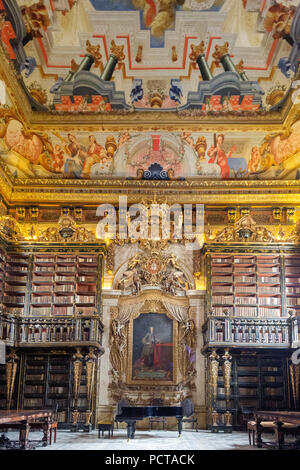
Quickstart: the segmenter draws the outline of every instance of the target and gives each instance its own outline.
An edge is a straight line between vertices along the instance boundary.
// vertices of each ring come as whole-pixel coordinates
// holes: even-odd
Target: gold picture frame
[[[158,312],[152,312],[140,312],[136,315],[131,318],[129,322],[128,334],[128,338],[127,373],[127,385],[176,385],[178,382],[178,349],[177,345],[178,341],[178,322],[170,315],[166,311]],[[172,380],[140,379],[133,379],[133,336],[134,322],[141,314],[158,315],[163,315],[167,317],[172,321],[173,339],[172,355],[173,361]]]

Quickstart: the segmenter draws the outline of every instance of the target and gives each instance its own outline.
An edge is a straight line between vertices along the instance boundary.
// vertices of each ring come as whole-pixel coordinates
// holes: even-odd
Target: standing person
[[[149,327],[149,330],[142,340],[143,347],[142,351],[141,358],[144,362],[144,365],[148,367],[152,367],[154,364],[154,348],[156,343],[158,342],[155,336],[153,327]]]
[[[221,179],[228,179],[230,175],[230,169],[228,163],[228,158],[230,158],[233,152],[236,151],[236,146],[233,146],[227,154],[225,152],[223,146],[224,140],[225,138],[223,134],[217,135],[217,141],[216,146],[211,146],[207,153],[210,158],[209,163],[217,163],[221,170]]]

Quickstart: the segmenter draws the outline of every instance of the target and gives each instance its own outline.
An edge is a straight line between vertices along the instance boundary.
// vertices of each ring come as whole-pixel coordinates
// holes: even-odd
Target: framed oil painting
[[[129,337],[129,348],[128,383],[145,384],[149,383],[162,384],[173,384],[176,378],[177,372],[177,358],[174,345],[176,344],[177,332],[177,322],[170,318],[166,314],[158,313],[143,313],[130,322]]]

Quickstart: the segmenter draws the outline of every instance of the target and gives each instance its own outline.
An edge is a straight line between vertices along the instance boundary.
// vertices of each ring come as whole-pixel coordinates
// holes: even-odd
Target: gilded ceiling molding
[[[36,204],[37,199],[41,205],[50,204],[91,204],[96,205],[104,203],[118,204],[120,195],[127,195],[129,204],[140,202],[142,198],[149,194],[149,188],[137,191],[125,189],[121,190],[114,189],[113,191],[104,190],[90,191],[77,190],[69,193],[61,189],[53,190],[47,189],[44,193],[42,190],[30,191],[14,191],[8,201],[11,204]],[[247,194],[242,188],[234,193],[229,189],[216,191],[216,189],[204,190],[197,192],[197,188],[192,188],[196,191],[192,194],[188,191],[183,191],[180,195],[180,199],[181,203],[216,205],[243,204],[258,204],[262,205],[269,204],[273,204],[276,199],[276,204],[283,205],[283,204],[300,205],[300,198],[299,187],[292,191],[284,191],[280,192],[267,189],[259,191],[247,190]],[[178,191],[175,187],[171,192],[166,190],[163,194],[167,197],[168,203],[174,203],[178,202]],[[7,194],[3,195],[7,200]]]

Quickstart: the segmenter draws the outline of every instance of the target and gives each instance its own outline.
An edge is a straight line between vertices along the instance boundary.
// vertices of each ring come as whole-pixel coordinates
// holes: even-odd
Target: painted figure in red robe
[[[228,158],[230,158],[232,154],[236,149],[236,146],[233,146],[227,154],[225,152],[223,148],[224,138],[224,134],[217,135],[217,142],[216,146],[211,146],[207,153],[210,158],[209,163],[214,163],[218,164],[221,170],[221,179],[228,179],[230,175],[230,168],[228,164]]]

